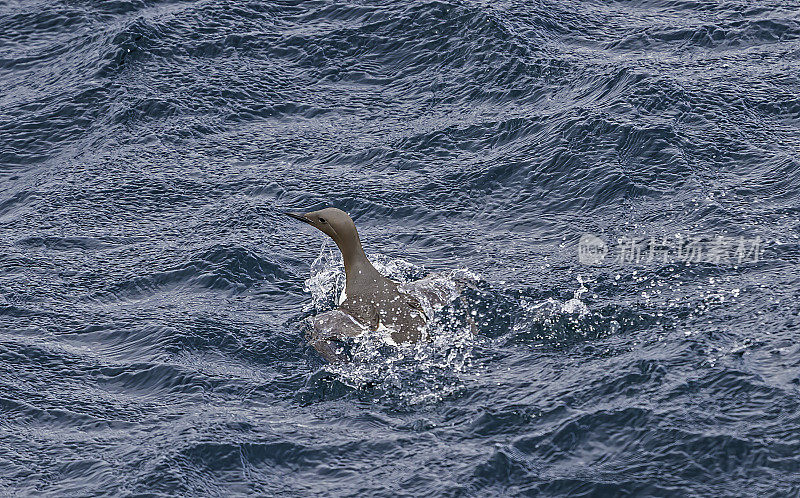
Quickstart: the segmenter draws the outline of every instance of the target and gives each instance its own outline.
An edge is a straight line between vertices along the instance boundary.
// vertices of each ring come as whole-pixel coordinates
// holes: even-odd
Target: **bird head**
[[[338,244],[345,243],[351,239],[358,240],[358,237],[354,223],[348,214],[341,210],[336,208],[326,208],[321,210],[304,213],[290,212],[285,212],[284,214],[313,226],[328,235]]]

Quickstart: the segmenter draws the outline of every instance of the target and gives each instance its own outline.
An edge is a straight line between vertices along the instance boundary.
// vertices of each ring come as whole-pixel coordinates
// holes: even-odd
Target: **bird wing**
[[[431,308],[438,308],[446,305],[458,296],[462,289],[448,274],[433,274],[418,280],[400,284],[399,290],[406,295],[412,296],[419,305],[423,301]]]
[[[414,296],[410,294],[401,292],[401,296],[403,297],[404,301],[409,307],[418,312],[422,314],[426,319],[426,320],[431,318],[427,315],[419,299]]]
[[[380,314],[378,308],[372,301],[361,298],[353,298],[349,297],[345,301],[340,304],[338,310],[347,314],[354,318],[357,322],[367,327],[371,330],[377,330],[380,322]]]
[[[349,314],[337,309],[319,314],[312,318],[312,331],[309,340],[323,340],[350,337],[356,337],[364,332],[364,328]]]
[[[311,319],[311,328],[306,335],[309,344],[330,362],[335,363],[348,361],[347,349],[345,345],[344,339],[362,334],[366,330],[352,316],[340,310],[334,310],[321,313]]]

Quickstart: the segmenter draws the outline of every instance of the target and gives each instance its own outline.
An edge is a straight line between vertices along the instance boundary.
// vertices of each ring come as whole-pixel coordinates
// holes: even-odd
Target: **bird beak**
[[[283,214],[303,222],[310,224],[312,224],[311,220],[308,219],[304,214],[300,213],[288,212],[284,212]]]

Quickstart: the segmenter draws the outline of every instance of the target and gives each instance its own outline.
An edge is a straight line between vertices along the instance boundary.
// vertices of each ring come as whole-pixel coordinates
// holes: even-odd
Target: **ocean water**
[[[799,496],[800,485],[800,3],[795,1],[648,0],[642,1],[308,1],[0,0],[0,496]],[[308,317],[332,308],[343,279],[338,253],[322,234],[279,213],[330,206],[342,207],[354,217],[369,256],[382,271],[401,282],[437,274],[443,283],[467,282],[461,294],[435,313],[433,342],[393,349],[367,338],[352,343],[354,362],[328,365],[305,342]]]

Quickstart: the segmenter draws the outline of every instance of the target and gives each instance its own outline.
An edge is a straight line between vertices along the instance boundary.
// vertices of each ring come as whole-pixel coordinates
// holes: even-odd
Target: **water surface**
[[[384,1],[370,2],[286,1],[6,0],[0,8],[0,494],[47,496],[144,495],[150,496],[315,495],[790,496],[800,494],[799,212],[800,154],[800,3],[770,1]],[[456,269],[474,278],[474,286],[436,316],[441,340],[409,351],[365,346],[361,362],[327,366],[304,341],[305,318],[333,306],[341,269],[320,234],[280,215],[280,211],[339,206],[355,218],[368,254],[385,271],[401,281]],[[631,261],[614,253],[627,238],[678,238],[761,240],[759,261]],[[609,254],[599,267],[579,263],[578,240],[590,233],[609,244]],[[472,316],[479,334],[465,334]]]

